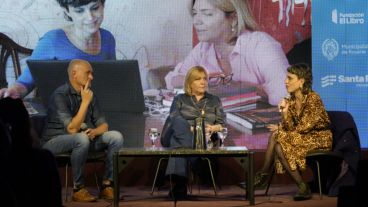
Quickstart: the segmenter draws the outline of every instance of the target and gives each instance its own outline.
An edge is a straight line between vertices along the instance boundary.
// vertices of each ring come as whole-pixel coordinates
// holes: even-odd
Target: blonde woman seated
[[[275,164],[276,173],[282,173],[286,170],[291,176],[298,186],[298,191],[293,200],[305,200],[311,198],[311,192],[307,183],[303,181],[299,170],[306,170],[306,155],[308,151],[319,149],[331,150],[332,144],[332,134],[329,128],[330,120],[319,95],[312,90],[312,71],[310,67],[305,64],[296,64],[287,68],[287,77],[285,81],[285,85],[288,92],[291,96],[282,100],[279,104],[279,108],[282,115],[282,122],[278,125],[269,125],[269,129],[273,132],[270,137],[266,153],[265,161],[260,172],[256,173],[255,180],[255,188],[261,188],[266,186],[271,165]]]
[[[205,131],[212,134],[222,130],[222,129],[226,123],[225,116],[220,98],[214,95],[207,93],[208,81],[208,75],[205,69],[200,66],[195,66],[190,69],[186,75],[184,84],[185,94],[179,94],[175,97],[170,110],[170,114],[168,118],[169,122],[165,123],[164,128],[170,128],[163,131],[163,137],[161,141],[165,147],[178,148],[193,148],[193,139],[194,141],[193,127],[195,124],[195,119],[199,117],[204,117],[205,125]],[[190,161],[194,170],[198,173],[202,172],[200,161],[196,158],[170,158],[167,166],[166,173],[172,182],[173,184],[173,188],[168,195],[175,200],[182,200],[187,198],[187,190],[186,186],[187,180],[187,162]]]

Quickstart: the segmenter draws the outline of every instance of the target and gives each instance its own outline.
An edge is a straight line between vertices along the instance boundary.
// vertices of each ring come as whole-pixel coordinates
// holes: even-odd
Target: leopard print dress
[[[288,117],[282,120],[281,127],[276,133],[275,139],[280,145],[283,151],[283,153],[292,171],[293,170],[306,170],[306,156],[307,152],[316,149],[331,150],[332,144],[332,133],[329,128],[330,121],[327,112],[319,95],[314,92],[309,92],[305,97],[300,109],[300,113],[298,115],[296,108],[295,101],[291,100],[290,105],[288,108]],[[276,173],[283,173],[284,171],[283,167],[277,158],[276,161]]]

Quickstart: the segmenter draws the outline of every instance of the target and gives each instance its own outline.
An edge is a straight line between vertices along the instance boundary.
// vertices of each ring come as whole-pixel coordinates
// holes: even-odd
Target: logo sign
[[[368,87],[368,74],[362,75],[344,75],[330,74],[321,78],[321,87],[324,88],[330,86],[332,86],[336,83],[341,84],[351,84],[355,86],[356,87]]]
[[[336,9],[332,10],[332,13],[331,18],[333,23],[338,24],[338,13]]]
[[[321,86],[322,88],[326,87],[331,86],[337,81],[337,76],[335,75],[328,75],[321,78]]]
[[[360,24],[364,24],[365,20],[365,15],[366,14],[357,12],[353,13],[346,13],[338,12],[337,9],[333,9],[331,13],[331,21],[336,24],[353,25]]]
[[[334,39],[326,39],[322,44],[322,50],[323,56],[327,58],[328,62],[329,61],[333,60],[338,54],[339,52],[339,46],[338,42]]]

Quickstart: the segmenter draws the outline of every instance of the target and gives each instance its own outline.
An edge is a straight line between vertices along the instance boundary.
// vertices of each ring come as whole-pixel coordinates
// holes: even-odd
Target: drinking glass
[[[220,147],[224,147],[224,141],[228,134],[228,130],[225,126],[221,131],[217,132],[219,137],[221,141],[221,143]]]
[[[148,132],[149,137],[151,141],[152,147],[153,148],[157,147],[155,145],[156,138],[157,139],[160,135],[160,133],[159,133],[157,128],[150,128]]]

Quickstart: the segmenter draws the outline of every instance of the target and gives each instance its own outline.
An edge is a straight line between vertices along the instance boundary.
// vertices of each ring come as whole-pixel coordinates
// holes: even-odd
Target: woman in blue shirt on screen
[[[115,47],[115,40],[112,34],[107,30],[100,28],[104,15],[104,6],[105,0],[56,0],[63,9],[65,18],[72,23],[63,28],[52,30],[46,33],[39,41],[30,58],[33,60],[68,60],[77,58],[89,61],[108,60],[116,60]],[[9,88],[0,89],[0,97],[8,97],[17,98],[26,96],[35,86],[34,81],[28,67],[24,69],[24,70],[13,86]]]

